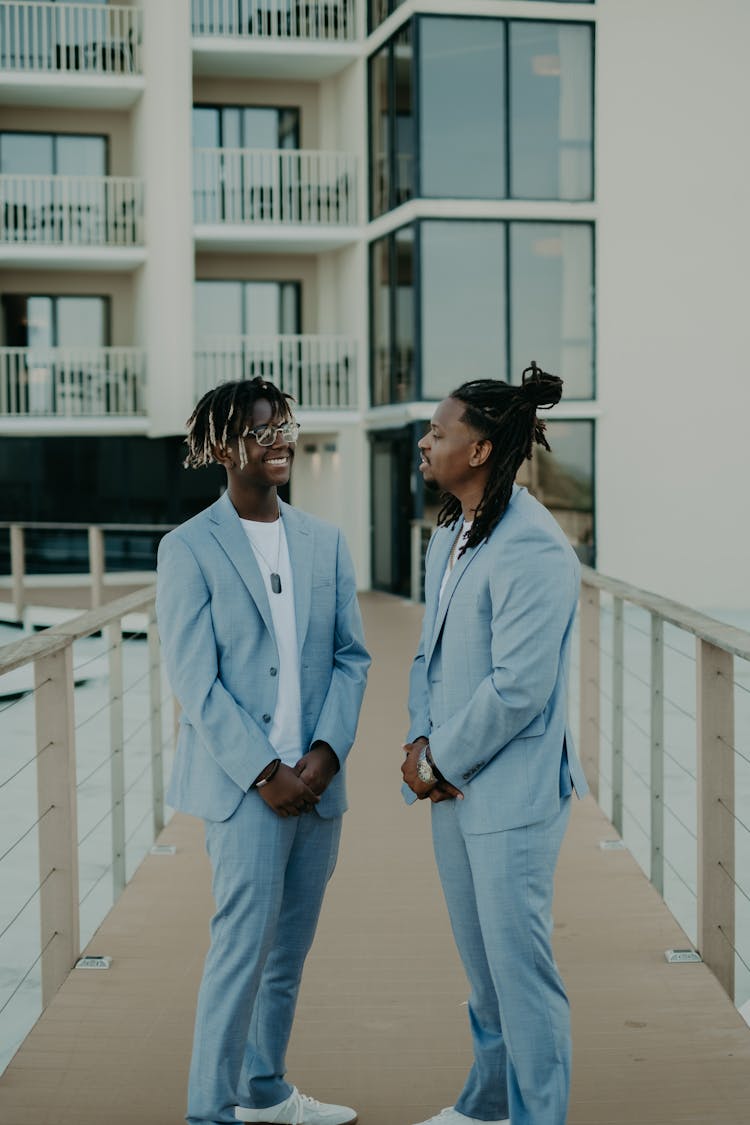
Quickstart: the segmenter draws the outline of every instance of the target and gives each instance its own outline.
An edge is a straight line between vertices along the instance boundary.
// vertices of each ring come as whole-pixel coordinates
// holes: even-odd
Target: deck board
[[[398,787],[406,676],[421,617],[419,608],[385,596],[364,595],[362,602],[374,662],[357,748],[350,761],[350,800],[338,869],[332,881],[306,972],[288,1061],[290,1078],[313,1096],[358,1106],[361,1125],[412,1125],[454,1101],[470,1061],[465,981],[452,940],[431,853],[427,807],[402,805]],[[750,1032],[705,965],[667,965],[663,950],[690,943],[627,851],[602,851],[597,844],[615,832],[591,798],[576,803],[558,871],[555,906],[555,950],[571,997],[574,1033],[574,1076],[569,1125],[743,1125],[750,1121]],[[182,1120],[194,1007],[211,907],[200,824],[177,815],[159,840],[177,845],[175,856],[148,856],[86,950],[115,958],[109,972],[73,972],[0,1080],[0,1124],[11,1125],[177,1125]]]

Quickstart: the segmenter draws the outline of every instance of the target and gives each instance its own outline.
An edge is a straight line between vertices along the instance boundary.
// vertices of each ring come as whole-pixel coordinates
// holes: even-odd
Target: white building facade
[[[549,421],[553,454],[537,458],[523,479],[557,515],[583,559],[605,571],[702,606],[743,606],[750,544],[744,497],[749,457],[733,418],[750,399],[742,345],[745,246],[743,112],[748,93],[739,55],[750,12],[739,0],[547,2],[505,0],[145,0],[141,5],[0,0],[0,520],[135,523],[179,522],[210,502],[222,484],[220,470],[189,474],[180,468],[183,425],[198,396],[216,382],[262,374],[294,394],[302,430],[291,488],[291,501],[342,525],[352,549],[361,586],[411,593],[421,533],[437,511],[416,472],[416,443],[437,401],[465,379],[488,376],[517,381],[531,359],[565,379],[566,396]],[[124,537],[113,565],[139,561]]]

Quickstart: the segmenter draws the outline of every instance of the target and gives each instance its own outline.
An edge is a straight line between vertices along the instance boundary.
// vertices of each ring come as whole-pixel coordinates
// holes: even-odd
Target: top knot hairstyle
[[[261,377],[248,380],[222,383],[205,394],[199,401],[187,422],[187,454],[183,463],[185,468],[199,468],[216,461],[215,452],[217,448],[226,449],[231,439],[248,436],[252,425],[253,408],[258,400],[268,400],[273,410],[273,416],[286,420],[292,419],[292,397]],[[240,440],[238,450],[240,469],[247,464],[244,442]]]
[[[492,442],[492,449],[489,460],[490,472],[468,536],[461,552],[476,546],[489,537],[503,516],[510,500],[515,478],[524,460],[531,460],[534,445],[538,444],[551,451],[545,433],[547,424],[537,417],[537,410],[551,408],[561,400],[563,383],[561,379],[542,370],[533,362],[524,370],[520,387],[499,380],[483,379],[465,382],[449,396],[465,405],[462,420],[483,438]],[[453,526],[462,514],[462,505],[456,497],[447,495],[438,516],[438,525]]]

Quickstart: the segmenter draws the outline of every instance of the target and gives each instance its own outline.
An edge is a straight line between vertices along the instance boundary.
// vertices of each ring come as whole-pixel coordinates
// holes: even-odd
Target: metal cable
[[[143,815],[142,815],[134,828],[127,837],[125,841],[125,845],[129,844],[147,818],[152,815],[153,810],[149,807]]]
[[[689,825],[677,814],[674,811],[666,802],[662,801],[663,808],[674,818],[693,839],[697,841],[697,835]]]
[[[750,834],[750,828],[736,813],[733,809],[731,809],[720,797],[716,799],[720,805],[732,816],[734,820],[738,823]]]
[[[117,749],[111,753],[83,778],[76,786],[76,790],[82,789],[85,785],[96,773],[110,762],[118,751]]]
[[[123,748],[141,731],[151,722],[151,720],[157,709],[152,709],[143,721],[124,738],[123,743]]]
[[[0,1008],[0,1016],[14,997],[30,974],[39,962],[54,939],[58,935],[58,931],[54,931],[50,938],[40,952],[35,960],[20,980],[12,992]]]
[[[33,830],[55,806],[51,804],[37,819],[0,857],[0,863],[33,831]]]
[[[149,761],[136,776],[127,788],[123,791],[123,798],[128,795],[135,786],[152,767],[151,761]]]
[[[677,869],[668,859],[666,855],[662,854],[662,859],[675,875],[683,884],[690,893],[693,898],[697,899],[697,894]]]
[[[119,696],[112,696],[104,705],[96,710],[76,725],[74,729],[77,731],[84,727],[91,721],[110,707],[112,703],[120,698]]]
[[[717,928],[724,938],[724,939],[732,950],[740,960],[746,969],[750,972],[750,965],[744,959],[734,944],[729,938],[720,924],[717,924]]]
[[[684,765],[664,746],[662,748],[664,755],[672,761],[694,781],[697,781],[696,774]]]
[[[631,670],[627,665],[623,663],[623,670],[625,674],[631,677],[643,685],[651,691],[651,683],[643,677]]]
[[[39,893],[56,869],[53,867],[24,903],[13,917],[0,932],[0,938],[1,940],[24,910]]]
[[[28,760],[12,774],[0,783],[0,790],[2,789],[18,776],[24,770],[38,759],[47,750],[56,743],[52,740],[45,747]]]
[[[93,891],[107,874],[112,870],[112,864],[108,864],[89,889],[79,901],[79,908],[80,908]]]
[[[680,712],[692,721],[696,721],[696,715],[680,705],[665,695],[663,697],[664,702],[672,707],[679,712]]]
[[[74,674],[91,663],[95,661],[103,658],[113,651],[116,646],[112,645],[93,656],[90,657],[73,667],[73,672]]]
[[[745,898],[750,903],[750,896],[725,867],[721,861],[717,861],[718,866],[720,867],[725,874]]]
[[[630,763],[623,753],[623,765],[633,773],[641,782],[648,791],[651,787],[651,782],[633,766]]]
[[[716,739],[720,742],[728,749],[733,752],[744,761],[750,765],[750,758],[743,754],[740,750],[730,743],[720,735],[716,735]]]
[[[628,813],[629,816],[634,822],[646,839],[650,840],[650,833],[642,824],[638,819],[635,814],[623,800],[622,804],[623,810]]]
[[[78,846],[80,847],[106,819],[112,815],[113,808],[109,808],[101,818],[95,822],[95,823],[85,834],[85,835],[78,840]]]
[[[124,686],[123,692],[123,696],[151,675],[152,672],[160,666],[151,664],[145,673],[132,682]]]
[[[52,681],[52,677],[48,677],[33,688],[25,689],[14,699],[0,708],[0,714],[2,714],[18,704],[28,697],[35,694],[41,688]]]
[[[623,718],[627,721],[647,739],[650,741],[651,735],[649,731],[647,731],[635,720],[630,715],[623,707]]]

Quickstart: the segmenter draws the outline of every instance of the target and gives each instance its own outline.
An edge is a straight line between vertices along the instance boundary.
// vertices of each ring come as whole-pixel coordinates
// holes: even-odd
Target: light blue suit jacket
[[[231,816],[259,773],[277,755],[268,738],[277,697],[279,658],[265,583],[234,507],[226,492],[220,500],[164,537],[159,547],[157,577],[157,618],[170,684],[182,708],[176,758],[166,799],[174,808],[211,820],[222,821]],[[292,568],[300,663],[303,753],[318,739],[330,744],[342,765],[316,808],[322,817],[340,816],[346,808],[345,760],[354,741],[370,658],[365,650],[353,565],[340,530],[280,502]]]
[[[437,528],[429,544],[426,565],[425,612],[421,642],[411,670],[409,706],[411,722],[408,741],[428,735],[433,759],[444,776],[465,793],[457,809],[463,830],[470,834],[505,830],[536,822],[555,814],[572,783],[580,797],[588,791],[567,723],[567,683],[570,647],[581,573],[577,557],[553,516],[523,488],[515,486],[508,509],[488,540],[462,554],[453,570],[441,600],[438,594],[457,529]],[[410,790],[405,790],[406,800],[415,799]]]

